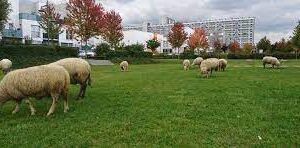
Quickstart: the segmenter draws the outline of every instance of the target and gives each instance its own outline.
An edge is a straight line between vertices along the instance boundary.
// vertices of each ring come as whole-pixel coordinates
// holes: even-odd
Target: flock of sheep
[[[57,102],[59,97],[62,97],[64,104],[64,112],[68,112],[68,95],[70,84],[80,84],[80,90],[77,96],[77,99],[84,98],[86,89],[88,85],[91,85],[91,65],[86,61],[79,58],[66,58],[49,64],[14,70],[11,71],[12,62],[7,59],[0,60],[0,67],[3,71],[5,75],[0,83],[0,105],[1,105],[8,101],[12,100],[16,102],[16,106],[12,113],[14,114],[19,112],[22,100],[24,100],[29,107],[32,115],[34,115],[36,111],[31,102],[30,97],[34,97],[40,99],[44,97],[51,96],[52,100],[52,104],[47,114],[47,116],[51,115],[55,110]],[[198,65],[199,68],[204,77],[208,78],[214,70],[217,71],[224,71],[228,63],[226,59],[209,58],[204,60],[203,58],[199,57],[194,60],[192,64],[187,59],[183,61],[183,69],[188,71],[191,65]],[[280,63],[278,59],[274,57],[267,56],[262,59],[264,69],[266,64],[271,64],[274,69],[274,66],[279,67]],[[127,61],[120,62],[120,71],[128,71],[128,67],[129,65]]]
[[[225,71],[225,69],[227,65],[228,61],[224,59],[210,58],[204,60],[202,57],[199,57],[195,59],[191,65],[190,62],[188,59],[185,59],[183,62],[183,67],[185,71],[189,70],[190,66],[197,65],[199,68],[204,77],[208,78],[211,74],[212,74],[213,70],[218,71],[223,70],[221,71]]]
[[[91,85],[91,67],[89,63],[82,59],[76,58],[67,58],[45,65],[43,65],[9,71],[12,64],[10,60],[6,59],[0,60],[0,65],[4,73],[7,74],[3,78],[0,83],[0,105],[8,101],[12,100],[16,102],[16,106],[12,114],[18,113],[20,109],[19,107],[23,99],[28,105],[33,116],[36,111],[31,102],[29,98],[34,97],[40,99],[44,97],[51,96],[52,100],[52,104],[47,114],[47,116],[51,115],[55,110],[57,102],[59,97],[62,96],[64,103],[64,112],[67,112],[69,108],[68,105],[68,95],[70,84],[80,84],[80,90],[78,94],[77,99],[84,98],[87,85]]]
[[[212,74],[213,70],[218,71],[225,71],[225,69],[228,63],[227,60],[224,59],[210,58],[204,60],[202,57],[198,57],[193,61],[192,66],[194,65],[198,65],[199,68],[204,77],[208,78],[211,74]],[[280,61],[275,57],[267,56],[262,59],[264,69],[267,64],[273,65],[272,66],[273,69],[275,65],[276,67],[277,65],[277,69],[280,65]],[[186,58],[183,62],[183,66],[184,70],[188,71],[191,65],[189,60],[187,59]]]

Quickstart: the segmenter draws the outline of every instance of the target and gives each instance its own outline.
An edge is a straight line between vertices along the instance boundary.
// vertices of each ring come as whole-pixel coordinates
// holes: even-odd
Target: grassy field
[[[259,61],[247,61],[243,60],[229,61],[230,64],[226,72],[214,73],[210,79],[203,79],[196,68],[189,71],[183,71],[180,62],[172,60],[161,60],[160,64],[138,65],[131,65],[128,72],[122,73],[117,66],[110,66],[94,67],[92,72],[93,84],[92,88],[88,88],[86,99],[79,101],[74,100],[78,87],[73,85],[70,94],[69,113],[64,114],[61,99],[54,115],[50,117],[45,116],[51,104],[50,99],[34,100],[34,104],[37,110],[37,115],[31,116],[26,104],[22,104],[20,113],[11,115],[14,103],[10,102],[1,107],[0,114],[0,147],[85,147],[94,146],[121,147],[125,146],[154,147],[177,146],[182,147],[205,146],[246,147],[250,146],[291,147],[300,147],[300,66],[300,61],[285,61],[281,69],[262,69]]]

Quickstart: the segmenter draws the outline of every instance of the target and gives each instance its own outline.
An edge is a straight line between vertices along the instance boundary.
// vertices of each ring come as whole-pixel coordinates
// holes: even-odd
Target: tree
[[[104,13],[105,15],[104,9],[101,4],[96,4],[95,0],[70,0],[67,4],[66,11],[67,9],[67,15],[65,19],[66,25],[68,29],[71,33],[75,35],[75,37],[80,39],[81,43],[83,43],[87,44],[87,41],[92,37],[99,35],[103,32],[104,24]]]
[[[157,48],[161,45],[159,41],[157,39],[157,34],[154,34],[154,37],[151,39],[147,41],[146,40],[147,48],[150,49],[151,49],[152,53],[155,53],[156,49]]]
[[[121,40],[122,42],[124,35],[123,37],[122,27],[121,22],[122,24],[122,19],[120,15],[114,11],[113,10],[106,13],[105,12],[104,19],[104,26],[102,35],[105,41],[107,41],[114,50],[119,44]]]
[[[8,15],[10,11],[9,7],[10,5],[7,0],[0,0],[0,33],[4,27],[4,23],[5,23],[8,17]]]
[[[220,53],[224,51],[222,49],[223,45],[219,38],[217,38],[213,40],[213,45],[216,53],[220,54]]]
[[[243,48],[243,52],[246,54],[251,54],[251,52],[252,52],[254,47],[253,47],[252,43],[245,43]]]
[[[53,4],[52,4],[47,1],[46,5],[40,10],[39,11],[40,17],[41,15],[41,20],[39,23],[42,28],[46,31],[47,31],[48,36],[48,40],[49,38],[50,40],[53,45],[53,40],[60,34],[62,33],[62,28],[63,24],[61,19],[61,15],[58,13],[56,11]],[[49,45],[49,42],[48,43]]]
[[[177,48],[178,50],[178,59],[179,57],[179,49],[187,39],[187,34],[184,30],[184,25],[182,23],[176,22],[178,23],[175,23],[168,35],[168,41],[171,45],[173,48]]]
[[[291,43],[293,47],[295,52],[296,52],[296,57],[298,53],[298,52],[300,49],[300,21],[299,21],[297,26],[296,26],[294,30],[293,35],[291,38]]]
[[[194,33],[189,37],[188,44],[190,48],[194,50],[195,49],[197,49],[198,53],[199,55],[200,53],[200,49],[207,49],[208,47],[208,41],[206,37],[206,33],[204,29],[202,28],[196,28]]]
[[[262,38],[257,44],[257,49],[260,50],[262,49],[264,52],[271,52],[272,47],[271,43],[269,39],[268,40],[266,36]]]
[[[241,49],[239,44],[235,39],[231,44],[230,42],[229,48],[229,52],[233,54],[241,53]]]

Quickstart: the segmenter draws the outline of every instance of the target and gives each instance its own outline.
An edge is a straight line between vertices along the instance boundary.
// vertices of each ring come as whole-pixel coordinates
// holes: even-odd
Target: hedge
[[[20,68],[33,66],[38,65],[47,64],[63,58],[72,57],[76,57],[78,52],[78,48],[66,47],[61,47],[57,46],[55,47],[51,46],[37,45],[3,45],[1,46],[0,47],[0,58],[2,59],[6,58],[11,60],[13,63],[13,68]]]
[[[261,59],[265,56],[271,56],[275,57],[279,59],[294,59],[296,58],[296,54],[294,53],[277,52],[276,52],[268,54],[267,53],[261,54],[255,53],[257,54],[248,54],[250,55],[242,54],[229,54],[227,55],[228,59]],[[299,58],[300,54],[297,54],[298,58]]]

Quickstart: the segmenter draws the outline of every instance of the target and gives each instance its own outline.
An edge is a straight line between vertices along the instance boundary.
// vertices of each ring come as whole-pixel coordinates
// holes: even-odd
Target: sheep
[[[12,64],[12,62],[8,59],[2,59],[0,62],[0,67],[2,70],[4,74],[6,74],[10,71]]]
[[[280,61],[275,57],[267,56],[265,57],[264,57],[262,61],[263,63],[263,65],[264,69],[266,64],[271,64],[273,69],[275,65],[276,65],[278,69],[280,65]]]
[[[207,59],[201,62],[200,66],[200,70],[202,74],[208,78],[209,76],[209,71],[211,76],[213,70],[218,69],[218,64],[219,66],[218,59],[214,58],[210,58],[208,59]]]
[[[204,59],[202,57],[198,57],[193,61],[192,66],[195,65],[196,65],[200,66],[201,63]]]
[[[186,58],[183,62],[183,66],[185,71],[189,70],[190,65],[190,61],[187,59]]]
[[[85,97],[85,93],[86,91],[87,85],[91,86],[91,67],[89,63],[83,59],[77,58],[64,58],[66,59],[62,59],[53,63],[48,64],[51,65],[58,65],[64,67],[68,72],[70,76],[71,85],[72,84],[80,84],[80,89],[76,99],[78,100]]]
[[[227,63],[227,60],[223,59],[219,59],[218,61],[219,65],[218,64],[220,72],[221,70],[224,71],[225,71],[225,69],[227,65],[228,61]]]
[[[64,68],[60,66],[56,66],[42,65],[43,66],[38,66],[15,70],[10,72],[6,75],[4,77],[0,83],[0,104],[4,104],[6,102],[11,100],[16,101],[16,106],[12,114],[19,112],[20,108],[21,101],[24,99],[29,106],[31,111],[31,115],[34,115],[36,110],[34,108],[28,97],[34,97],[39,99],[43,97],[51,96],[52,100],[52,104],[46,116],[50,116],[55,110],[57,101],[60,96],[64,97],[63,98],[64,104],[64,112],[67,112],[69,110],[68,103],[68,94],[70,82],[70,78],[68,72]]]
[[[122,61],[120,64],[121,71],[125,72],[128,71],[128,67],[129,65],[127,61]]]

